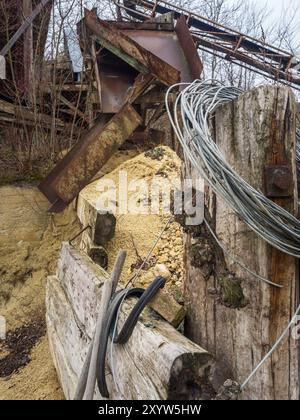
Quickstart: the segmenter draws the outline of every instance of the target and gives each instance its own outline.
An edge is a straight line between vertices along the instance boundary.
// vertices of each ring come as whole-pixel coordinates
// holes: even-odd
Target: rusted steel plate
[[[126,102],[125,99],[129,89],[133,87],[135,76],[134,72],[131,74],[121,71],[117,68],[105,66],[101,63],[100,70],[100,76],[102,95],[102,113],[118,113],[122,108]]]
[[[139,97],[139,98],[135,100],[135,104],[152,105],[158,104],[165,103],[166,95],[165,90],[160,90],[154,89],[150,91]],[[170,103],[175,102],[177,98],[177,94],[173,93],[172,92],[169,96],[169,101]]]
[[[135,82],[133,86],[129,89],[125,99],[125,102],[131,104],[135,102],[145,91],[155,80],[155,77],[154,77],[150,74],[147,75],[139,74],[135,80]]]
[[[192,82],[194,78],[188,64],[187,60],[176,33],[167,31],[147,31],[129,30],[127,31],[123,30],[124,34],[151,53],[177,70],[180,74],[180,82]]]
[[[192,78],[195,80],[199,78],[203,70],[203,64],[199,56],[196,46],[192,37],[184,16],[181,16],[178,20],[175,29],[176,33],[185,56],[191,73]]]
[[[88,29],[95,35],[97,39],[104,47],[136,69],[140,73],[146,74],[150,73],[163,83],[169,86],[179,82],[180,80],[180,72],[170,65],[159,58],[117,29],[111,26],[107,23],[99,19],[95,13],[85,9],[85,23]]]
[[[79,193],[93,178],[118,149],[132,134],[142,122],[142,118],[140,116],[131,105],[127,105],[104,126],[101,122],[92,128],[39,186],[39,188],[49,200],[53,204],[52,211],[60,211],[74,200]]]

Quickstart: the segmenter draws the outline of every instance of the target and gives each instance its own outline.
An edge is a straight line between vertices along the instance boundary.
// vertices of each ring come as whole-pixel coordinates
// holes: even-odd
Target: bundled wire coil
[[[296,131],[296,157],[298,168],[299,171],[300,161],[300,131],[298,128]]]
[[[265,197],[263,193],[255,189],[242,179],[225,160],[222,153],[214,141],[209,128],[209,120],[214,111],[221,105],[234,100],[243,93],[240,89],[232,87],[226,87],[215,81],[202,81],[198,80],[191,84],[178,84],[171,87],[166,96],[166,105],[168,114],[176,134],[183,148],[186,160],[194,167],[219,197],[223,199],[241,220],[258,235],[271,245],[283,252],[296,257],[300,257],[300,221],[291,214]],[[186,86],[177,97],[173,112],[170,108],[169,95],[177,86]]]

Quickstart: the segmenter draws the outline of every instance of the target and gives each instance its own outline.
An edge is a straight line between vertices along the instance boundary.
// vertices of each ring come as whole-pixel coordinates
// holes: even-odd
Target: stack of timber
[[[170,325],[148,309],[142,316],[129,342],[124,346],[114,346],[112,353],[109,348],[107,361],[109,390],[112,400],[144,400],[209,399],[213,394],[210,379],[213,360],[210,354],[184,337]],[[108,280],[108,274],[81,252],[76,250],[65,242],[62,247],[58,268],[57,276],[48,278],[47,287],[47,323],[50,346],[55,364],[66,398],[71,400],[74,396],[76,387],[95,328],[104,282]],[[122,324],[136,301],[125,303],[121,312],[120,322]],[[112,380],[111,373],[112,365],[114,369],[115,381]],[[95,399],[101,399],[100,395],[96,392]]]

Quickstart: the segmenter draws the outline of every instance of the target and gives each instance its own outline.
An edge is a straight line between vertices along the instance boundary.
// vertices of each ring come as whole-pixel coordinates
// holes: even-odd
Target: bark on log
[[[142,316],[129,342],[124,346],[114,346],[111,354],[109,344],[108,359],[108,368],[114,365],[115,379],[119,389],[110,380],[109,387],[111,399],[135,400],[177,399],[207,399],[212,396],[212,389],[209,380],[210,371],[212,366],[212,357],[207,352],[184,337],[167,323],[147,310]],[[66,396],[69,400],[73,398],[76,386],[94,331],[97,316],[96,312],[101,300],[102,285],[109,278],[106,272],[92,263],[90,259],[67,244],[63,244],[57,277],[49,277],[47,287],[47,321],[50,346],[56,368]],[[136,300],[134,300],[125,304],[121,312],[120,324],[124,322]],[[100,399],[99,394],[95,394],[95,399]]]
[[[204,346],[215,355],[217,362],[214,383],[218,388],[229,378],[242,383],[262,359],[285,329],[294,313],[299,299],[299,281],[296,259],[275,250],[244,225],[222,201],[214,197],[209,204],[216,222],[217,234],[229,252],[239,257],[240,261],[256,273],[282,285],[284,289],[275,289],[257,280],[226,258],[226,266],[235,277],[221,279],[219,261],[214,261],[217,267],[214,275],[207,269],[207,265],[200,267],[195,264],[199,249],[203,248],[203,238],[194,239],[190,234],[187,239],[187,266],[186,299],[188,310],[187,333],[190,338]],[[266,165],[288,164],[293,168],[295,196],[289,199],[282,199],[276,202],[293,214],[298,214],[295,148],[295,99],[289,88],[265,86],[246,93],[234,102],[221,107],[216,113],[215,121],[216,141],[226,159],[242,177],[254,187],[264,192],[264,173]],[[289,336],[255,376],[243,394],[242,399],[284,400],[299,399],[299,361],[298,357],[299,345]],[[215,256],[214,250],[209,251]]]

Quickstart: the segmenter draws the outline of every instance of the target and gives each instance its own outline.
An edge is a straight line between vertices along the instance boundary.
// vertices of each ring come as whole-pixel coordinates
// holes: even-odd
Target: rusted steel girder
[[[98,18],[95,13],[86,9],[85,12],[85,22],[86,26],[95,36],[98,42],[105,48],[120,58],[139,72],[143,74],[151,74],[165,85],[170,86],[176,83],[180,82],[180,72],[173,67],[150,52],[116,28]]]
[[[74,200],[79,193],[93,178],[111,157],[142,123],[142,119],[132,106],[127,103],[120,112],[113,117],[105,126],[100,122],[91,129],[40,185],[39,188],[52,204],[51,212],[60,212],[69,204]]]
[[[213,55],[242,67],[246,65],[251,67],[253,71],[259,74],[292,86],[299,91],[300,79],[300,73],[299,69],[300,61],[298,57],[292,53],[265,42],[264,40],[252,37],[234,30],[219,23],[206,18],[192,11],[172,3],[169,1],[135,0],[127,1],[113,0],[120,10],[124,10],[127,14],[137,20],[144,22],[157,16],[172,12],[175,18],[178,19],[182,16],[187,16],[190,30],[197,44],[199,50]]]
[[[185,17],[181,16],[178,20],[175,29],[176,33],[189,66],[189,67],[193,80],[198,79],[203,71],[203,64],[199,57],[197,49],[192,37],[188,26]]]

